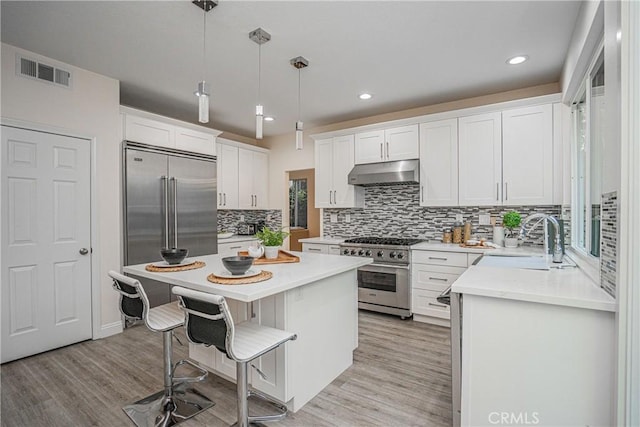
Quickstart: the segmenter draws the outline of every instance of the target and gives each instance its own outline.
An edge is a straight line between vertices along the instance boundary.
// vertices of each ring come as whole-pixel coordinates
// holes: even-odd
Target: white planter
[[[280,248],[279,246],[265,246],[264,248],[264,252],[265,258],[270,259],[274,259],[278,257],[278,253]]]
[[[518,238],[514,238],[510,237],[504,239],[504,246],[507,248],[517,248],[518,246]]]

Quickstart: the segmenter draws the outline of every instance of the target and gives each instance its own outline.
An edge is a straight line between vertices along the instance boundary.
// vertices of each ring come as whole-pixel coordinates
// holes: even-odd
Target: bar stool
[[[113,279],[113,287],[120,295],[119,307],[126,320],[144,320],[145,325],[154,332],[163,332],[164,389],[129,405],[123,407],[123,410],[138,427],[162,426],[171,426],[190,418],[214,405],[212,401],[193,388],[187,386],[187,384],[204,380],[208,373],[189,360],[180,360],[173,366],[172,361],[172,331],[184,324],[184,314],[175,302],[151,308],[146,294],[140,282],[136,279],[111,271],[107,274]],[[175,377],[176,368],[184,364],[190,365],[199,371],[200,377]]]
[[[255,422],[264,421],[275,421],[283,419],[287,414],[287,407],[254,390],[249,390],[248,384],[247,365],[253,360],[276,348],[287,341],[297,339],[296,334],[278,329],[264,326],[248,321],[234,325],[233,319],[223,296],[216,295],[175,286],[171,291],[178,296],[180,308],[186,312],[185,328],[187,337],[192,343],[215,347],[236,362],[237,404],[238,421],[233,425],[240,427],[246,427]],[[276,408],[278,412],[272,415],[256,416],[249,416],[248,407],[248,396],[256,396],[266,401]]]

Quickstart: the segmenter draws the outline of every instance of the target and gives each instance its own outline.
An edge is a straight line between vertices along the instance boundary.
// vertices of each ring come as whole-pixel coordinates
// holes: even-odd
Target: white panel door
[[[216,150],[215,137],[211,134],[186,128],[176,127],[175,130],[175,138],[176,148],[182,150],[210,155],[216,155]]]
[[[315,208],[327,208],[332,207],[333,195],[333,139],[316,140],[314,144],[315,162]]]
[[[2,327],[1,363],[91,338],[90,191],[90,142],[86,140],[3,126],[2,131],[2,269],[1,273]]]
[[[361,164],[381,162],[385,160],[385,134],[384,130],[377,130],[368,132],[360,133],[355,135],[355,164]]]
[[[219,144],[217,149],[218,153],[217,164],[218,192],[218,209],[238,209],[238,187],[239,183],[238,148],[233,146],[223,144]]]
[[[501,116],[501,112],[497,112],[459,118],[459,138],[458,142],[459,156],[459,205],[464,206],[493,206],[502,204]]]
[[[458,126],[457,119],[452,119],[420,124],[420,206],[458,206]]]
[[[253,173],[252,169],[253,165],[253,151],[243,149],[239,149],[238,152],[239,175],[238,180],[238,205],[239,209],[254,209],[253,177]]]
[[[354,186],[348,184],[348,175],[354,166],[354,135],[344,136],[333,138],[333,203],[332,207],[353,207],[355,203],[355,191]]]
[[[259,209],[266,209],[268,206],[268,154],[261,152],[253,152],[253,164],[252,169],[253,175],[254,203],[254,208]]]
[[[174,127],[168,124],[149,119],[126,114],[125,117],[125,140],[172,148],[175,148],[175,131]]]
[[[385,139],[386,143],[384,157],[386,161],[406,160],[411,159],[417,159],[419,155],[418,125],[407,125],[409,126],[404,126],[385,130]]]

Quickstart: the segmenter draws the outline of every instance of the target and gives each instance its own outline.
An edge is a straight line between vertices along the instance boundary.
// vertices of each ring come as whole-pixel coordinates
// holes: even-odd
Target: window
[[[604,121],[605,105],[605,74],[603,50],[601,48],[596,58],[589,70],[581,88],[572,106],[573,129],[574,165],[574,182],[572,208],[573,247],[582,252],[592,257],[600,257],[600,211],[602,168],[602,149],[604,145],[605,125]]]
[[[294,227],[307,228],[307,179],[293,179],[289,181],[289,209],[290,227]]]

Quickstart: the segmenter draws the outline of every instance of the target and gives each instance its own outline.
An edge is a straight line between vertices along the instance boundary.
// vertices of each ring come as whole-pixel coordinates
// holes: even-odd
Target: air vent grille
[[[71,73],[68,71],[63,69],[57,68],[52,65],[44,63],[18,55],[17,66],[17,74],[21,76],[42,81],[69,88],[71,85]]]

